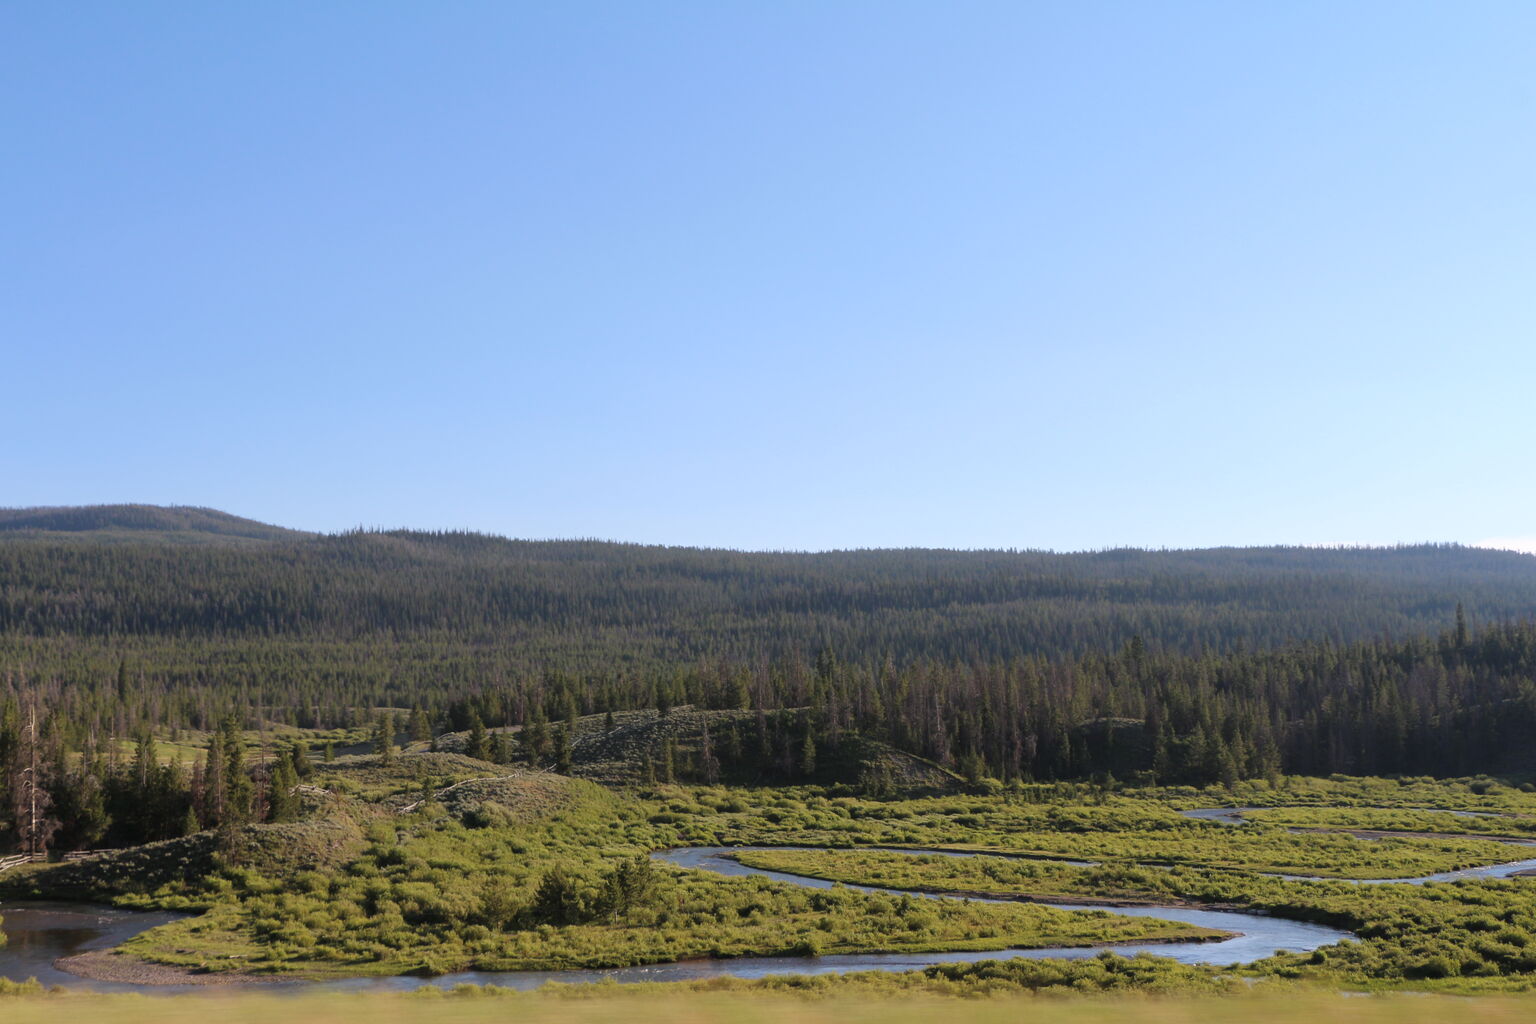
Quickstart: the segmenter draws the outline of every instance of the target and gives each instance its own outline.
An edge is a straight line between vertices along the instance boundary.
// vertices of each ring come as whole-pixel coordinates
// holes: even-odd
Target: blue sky
[[[171,4],[146,1],[0,7],[0,506],[133,501],[206,505],[296,527],[398,525],[756,548],[1184,546],[1454,540],[1536,544],[1536,410],[1536,6],[1525,3],[796,2]]]

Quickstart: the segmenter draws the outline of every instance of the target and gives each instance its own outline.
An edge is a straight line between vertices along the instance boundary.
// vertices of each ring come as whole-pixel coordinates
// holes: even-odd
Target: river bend
[[[865,971],[903,972],[943,963],[1017,959],[1076,959],[1092,957],[1107,949],[1126,956],[1146,952],[1193,964],[1233,965],[1259,959],[1278,951],[1303,952],[1346,939],[1350,934],[1339,929],[1251,912],[1173,907],[1133,907],[1043,903],[1067,911],[1101,911],[1128,916],[1156,918],[1238,933],[1220,941],[917,953],[903,952],[707,959],[621,968],[542,971],[466,971],[430,978],[396,976],[285,983],[329,990],[406,990],[426,986],[449,987],[460,984],[488,984],[527,990],[552,981],[565,983],[690,981],[726,976],[750,979],[778,975],[811,975]],[[64,904],[0,904],[9,945],[0,949],[0,976],[20,980],[33,976],[49,984],[97,990],[137,989],[168,993],[193,989],[189,986],[136,986],[85,979],[58,970],[53,961],[74,953],[111,947],[180,915],[135,913],[99,907]],[[657,861],[729,876],[759,876],[803,887],[830,888],[834,882],[747,867],[729,855],[763,847],[692,847],[654,853]],[[874,887],[847,886],[863,892],[898,892]],[[986,854],[946,851],[947,855],[963,857]],[[926,898],[943,899],[956,897],[911,893]],[[932,851],[898,850],[913,855]]]
[[[282,984],[332,990],[405,990],[428,986],[448,987],[468,983],[530,990],[546,983],[691,981],[726,976],[750,979],[778,975],[810,975],[864,971],[908,971],[942,963],[1016,959],[1076,959],[1092,957],[1107,949],[1126,956],[1146,952],[1185,963],[1228,966],[1260,959],[1277,951],[1305,952],[1349,938],[1350,933],[1332,927],[1280,918],[1256,911],[1214,910],[1185,907],[1064,904],[1038,901],[1068,911],[1101,911],[1128,916],[1157,918],[1236,933],[1232,938],[1210,942],[1184,942],[924,953],[877,953],[709,959],[620,968],[543,971],[467,971],[435,977],[374,977]],[[0,906],[9,943],[0,949],[0,977],[22,980],[32,976],[47,984],[99,990],[192,991],[194,986],[145,986],[95,981],[66,973],[53,966],[56,960],[76,953],[112,947],[181,915],[133,912],[98,906],[60,903],[15,903]],[[804,887],[829,888],[836,882],[748,867],[730,855],[760,849],[810,849],[805,847],[689,847],[653,853],[654,859],[683,868],[708,871],[725,876],[757,876]],[[1506,877],[1536,868],[1536,858],[1411,878],[1349,880],[1356,884],[1421,883]],[[1181,812],[1187,817],[1234,826],[1244,825],[1243,812],[1262,808],[1207,808]],[[982,852],[887,848],[891,852],[962,857],[996,855]],[[853,885],[849,889],[870,892],[903,891]],[[909,893],[931,899],[958,898],[936,894]],[[1319,880],[1314,876],[1280,876],[1301,881]],[[1091,863],[1053,858],[1065,863]]]

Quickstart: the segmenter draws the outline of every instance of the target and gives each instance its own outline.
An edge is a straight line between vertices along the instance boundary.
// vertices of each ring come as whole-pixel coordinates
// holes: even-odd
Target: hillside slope
[[[70,507],[0,508],[0,538],[42,540],[84,535],[98,541],[150,540],[155,539],[182,542],[232,542],[242,540],[278,541],[310,536],[304,532],[276,526],[202,507],[120,504]]]
[[[814,553],[745,552],[579,541],[520,541],[469,533],[363,532],[318,537],[202,509],[105,506],[95,508],[0,511],[0,635],[117,638],[275,638],[350,643],[364,638],[484,647],[514,640],[527,660],[582,671],[723,657],[752,659],[801,656],[826,646],[859,659],[1062,657],[1117,649],[1136,636],[1150,648],[1192,653],[1326,640],[1336,643],[1430,633],[1451,626],[1458,603],[1476,623],[1536,616],[1536,557],[1443,544],[1377,549],[1237,548],[1185,551],[1123,550],[1070,554],[1030,551],[867,550]]]
[[[802,735],[804,727],[803,711],[787,710],[759,715],[751,711],[712,709],[685,706],[671,709],[664,715],[653,708],[577,718],[571,738],[571,775],[609,785],[628,785],[665,779],[664,764],[670,754],[677,777],[698,780],[707,774],[701,766],[706,756],[715,759],[717,781],[746,785],[805,783],[857,785],[886,792],[954,792],[962,787],[959,776],[919,757],[866,737],[847,737],[834,752],[824,752],[809,775],[802,773],[791,756],[787,764],[778,760],[784,744],[772,744],[765,756],[758,731],[766,727],[792,738]],[[461,731],[441,735],[433,741],[439,750],[463,754],[470,744],[470,733]],[[518,752],[521,726],[487,729],[487,737],[502,736],[510,751]],[[412,749],[422,751],[427,744],[418,742]]]

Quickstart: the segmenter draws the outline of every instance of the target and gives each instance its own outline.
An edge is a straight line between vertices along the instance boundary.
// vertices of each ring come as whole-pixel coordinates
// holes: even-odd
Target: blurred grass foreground
[[[1356,995],[1310,993],[1291,996],[1083,998],[1000,997],[969,1000],[933,999],[807,998],[781,994],[616,992],[612,991],[454,994],[432,990],[430,994],[369,993],[300,995],[225,991],[177,996],[74,994],[17,995],[0,1000],[0,1019],[9,1024],[55,1024],[62,1019],[88,1019],[94,1024],[204,1024],[212,1018],[226,1024],[351,1024],[476,1024],[512,1021],[525,1024],[917,1024],[954,1020],[975,1024],[1141,1024],[1318,1024],[1501,1024],[1536,1020],[1536,1000],[1514,997],[1466,997],[1402,994]]]

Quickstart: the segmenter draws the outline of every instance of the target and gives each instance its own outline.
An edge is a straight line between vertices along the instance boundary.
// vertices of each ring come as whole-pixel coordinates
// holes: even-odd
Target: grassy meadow
[[[1235,969],[1187,965],[1148,955],[944,965],[913,972],[743,984],[753,992],[811,991],[854,996],[1113,992],[1242,994],[1253,985],[1464,993],[1517,992],[1536,986],[1536,883],[1521,878],[1417,885],[1358,885],[1350,880],[1401,877],[1519,859],[1521,848],[1477,838],[1421,836],[1369,839],[1349,834],[1351,815],[1468,822],[1445,812],[1473,808],[1506,817],[1536,813],[1536,795],[1486,779],[1438,780],[1283,779],[1236,789],[1130,788],[1073,784],[1018,786],[964,793],[870,796],[850,787],[750,788],[656,783],[618,790],[552,773],[509,769],[460,754],[409,752],[347,757],[314,764],[300,821],[210,831],[73,863],[21,868],[1,878],[6,896],[100,900],[129,908],[187,911],[190,917],[143,933],[123,946],[117,960],[226,979],[309,978],[629,966],[698,958],[842,953],[976,951],[1209,939],[1220,935],[1191,925],[1096,911],[1068,913],[1031,900],[1206,905],[1250,910],[1347,929],[1355,938],[1305,954],[1278,954]],[[894,892],[809,888],[759,877],[729,878],[652,861],[650,852],[682,846],[766,846],[736,855],[744,864]],[[1181,810],[1220,805],[1272,807],[1279,821],[1233,826],[1186,817]],[[913,891],[1014,898],[1004,903],[919,899]],[[968,859],[921,854],[924,849],[974,852]],[[1293,832],[1290,815],[1316,831]]]
[[[969,1024],[1014,1024],[1022,1018],[1038,1024],[1306,1024],[1325,1018],[1334,1024],[1514,1024],[1532,1019],[1528,1001],[1503,997],[1478,998],[1383,996],[1351,998],[1313,993],[1192,998],[1090,997],[1072,1000],[1004,997],[970,999],[961,1006],[939,997],[834,997],[802,992],[748,992],[708,989],[680,993],[660,986],[654,991],[559,992],[531,994],[269,996],[244,993],[177,999],[130,996],[84,996],[6,999],[2,1009],[8,1024],[56,1024],[61,1014],[86,1015],[103,1024],[201,1024],[212,1016],[227,1024],[266,1024],[275,1019],[291,1024],[350,1024],[361,1019],[381,1024],[489,1024],[514,1019],[524,1024],[923,1024],[961,1017]]]

